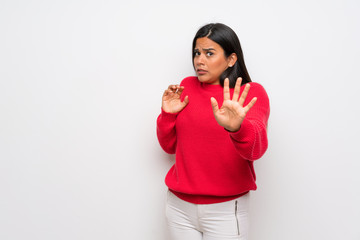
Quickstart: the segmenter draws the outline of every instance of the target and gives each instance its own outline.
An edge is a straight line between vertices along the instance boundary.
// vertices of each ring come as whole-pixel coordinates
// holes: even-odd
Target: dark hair
[[[206,37],[210,39],[218,44],[222,47],[224,51],[225,57],[229,57],[234,52],[237,56],[237,61],[233,66],[228,68],[221,74],[220,79],[220,83],[223,87],[225,78],[229,78],[229,82],[230,88],[234,88],[237,78],[240,77],[242,78],[242,85],[252,81],[249,75],[245,64],[242,50],[239,39],[234,31],[229,27],[223,24],[219,23],[212,23],[204,26],[199,29],[195,36],[193,40],[192,49],[192,59],[194,68],[195,68],[194,63],[195,52],[194,51],[196,44],[198,38]]]

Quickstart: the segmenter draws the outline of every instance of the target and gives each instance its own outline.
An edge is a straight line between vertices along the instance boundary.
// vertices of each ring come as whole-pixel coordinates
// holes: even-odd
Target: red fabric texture
[[[174,194],[186,201],[198,204],[207,204],[228,201],[257,188],[255,181],[256,177],[253,165],[253,161],[262,157],[268,147],[267,130],[267,123],[270,112],[269,100],[266,92],[260,84],[254,82],[250,83],[251,87],[245,102],[245,107],[253,97],[257,97],[257,102],[249,111],[237,132],[228,132],[216,122],[211,105],[210,98],[214,97],[217,101],[220,108],[223,101],[223,88],[219,85],[211,85],[199,82],[197,77],[187,77],[180,84],[185,87],[181,97],[183,101],[185,96],[189,96],[189,103],[182,111],[176,114],[168,113],[162,110],[157,120],[157,136],[160,144],[164,151],[170,154],[176,154],[176,160],[166,176],[165,183]],[[231,98],[234,90],[230,89]],[[246,86],[242,85],[241,93]]]

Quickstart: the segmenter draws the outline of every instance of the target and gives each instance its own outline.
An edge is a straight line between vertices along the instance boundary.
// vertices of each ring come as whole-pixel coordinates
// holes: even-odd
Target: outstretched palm
[[[240,97],[239,97],[242,78],[238,78],[236,82],[232,99],[230,99],[229,79],[225,79],[224,84],[224,100],[222,105],[219,110],[218,104],[215,98],[211,97],[211,103],[213,111],[215,118],[219,125],[232,132],[239,130],[242,123],[247,113],[252,107],[256,103],[257,98],[255,97],[249,102],[247,106],[243,106],[248,93],[250,88],[250,84],[246,84],[245,88]]]

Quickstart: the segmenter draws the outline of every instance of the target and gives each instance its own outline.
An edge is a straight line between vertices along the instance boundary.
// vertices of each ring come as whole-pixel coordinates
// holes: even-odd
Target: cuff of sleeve
[[[235,132],[229,132],[230,135],[235,141],[240,142],[244,139],[244,135],[246,135],[246,131],[247,132],[251,131],[252,127],[252,125],[250,121],[246,119],[244,119],[241,125],[239,130]]]
[[[162,119],[172,121],[176,120],[176,118],[178,114],[179,113],[171,113],[165,112],[161,107],[161,115]]]

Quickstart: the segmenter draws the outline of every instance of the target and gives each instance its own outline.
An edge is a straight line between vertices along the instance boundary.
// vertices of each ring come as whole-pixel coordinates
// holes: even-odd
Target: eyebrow
[[[206,51],[211,51],[209,50],[217,51],[213,48],[204,48],[201,50]],[[198,51],[200,49],[196,48],[194,50]]]

